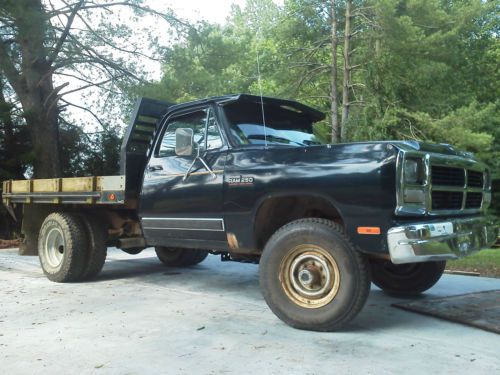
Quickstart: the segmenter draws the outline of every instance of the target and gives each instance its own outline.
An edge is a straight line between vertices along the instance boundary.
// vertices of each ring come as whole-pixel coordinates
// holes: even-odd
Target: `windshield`
[[[241,145],[246,145],[265,144],[266,140],[268,145],[306,146],[311,145],[322,144],[313,133],[312,126],[312,122],[307,115],[292,108],[277,104],[264,104],[264,110],[266,127],[263,124],[262,107],[260,103],[245,102],[230,103],[224,107],[225,113],[229,123],[231,136],[236,144]]]

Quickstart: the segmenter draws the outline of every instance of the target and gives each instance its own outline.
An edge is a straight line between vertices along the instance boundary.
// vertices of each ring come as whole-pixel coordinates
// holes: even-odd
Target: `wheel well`
[[[340,213],[331,202],[324,198],[311,196],[288,196],[286,197],[277,197],[267,199],[259,208],[255,216],[254,227],[256,242],[259,249],[263,249],[266,243],[273,233],[281,227],[295,220],[311,217],[321,218],[331,220],[337,223],[343,227],[344,225]]]

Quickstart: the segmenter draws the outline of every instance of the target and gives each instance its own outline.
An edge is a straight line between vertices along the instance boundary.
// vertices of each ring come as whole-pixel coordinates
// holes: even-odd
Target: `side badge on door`
[[[240,176],[228,176],[228,180],[227,181],[229,186],[252,186],[254,183],[254,177],[248,176],[238,175]]]

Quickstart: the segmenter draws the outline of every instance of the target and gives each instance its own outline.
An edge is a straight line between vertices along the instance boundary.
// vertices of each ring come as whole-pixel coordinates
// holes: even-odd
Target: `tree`
[[[8,101],[9,92],[4,79],[0,76],[0,180],[13,179],[22,178],[25,168],[23,161],[25,161],[28,146],[26,136],[19,125],[19,120],[15,118],[14,111],[14,105]]]
[[[337,64],[338,43],[337,34],[337,27],[338,23],[336,9],[336,0],[331,0],[330,5],[331,33],[331,61],[332,59],[331,68],[331,93],[330,97],[331,105],[331,143],[339,143],[341,140],[341,130],[338,117],[338,101],[337,78],[338,67]]]
[[[352,0],[346,0],[345,17],[344,42],[343,57],[343,78],[342,101],[342,115],[340,141],[345,140],[346,127],[349,115],[349,110],[351,105],[349,92],[351,87],[351,72],[352,68],[351,63],[351,36],[352,38],[351,29],[352,5]]]
[[[32,153],[37,156],[33,160],[34,176],[41,178],[62,176],[60,153],[60,122],[65,116],[62,110],[67,107],[78,108],[88,113],[103,126],[105,125],[93,109],[71,102],[70,95],[83,90],[102,89],[106,94],[116,95],[117,84],[130,80],[140,81],[142,77],[131,56],[147,57],[137,48],[128,46],[127,42],[134,34],[134,30],[119,21],[113,21],[106,17],[118,8],[131,10],[137,18],[148,14],[161,18],[179,29],[185,29],[189,27],[170,12],[162,13],[143,6],[140,0],[103,0],[99,1],[83,0],[62,0],[58,2],[50,0],[4,0],[0,8],[0,69],[19,103],[31,139]]]

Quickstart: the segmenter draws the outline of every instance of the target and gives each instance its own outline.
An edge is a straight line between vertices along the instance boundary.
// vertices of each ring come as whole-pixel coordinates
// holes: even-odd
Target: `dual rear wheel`
[[[38,241],[38,254],[43,271],[49,280],[57,282],[68,282],[92,279],[99,274],[105,262],[107,252],[106,243],[107,236],[106,228],[97,218],[84,214],[80,215],[62,212],[55,212],[47,216],[40,229]]]

